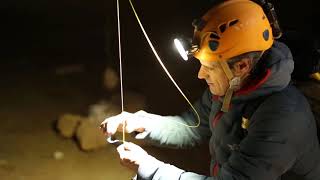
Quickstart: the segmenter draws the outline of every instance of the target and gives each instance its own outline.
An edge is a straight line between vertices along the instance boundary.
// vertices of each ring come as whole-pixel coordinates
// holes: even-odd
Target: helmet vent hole
[[[225,31],[227,27],[226,23],[225,23],[221,25],[220,24],[219,29],[221,33],[225,32]]]
[[[213,32],[210,34],[210,38],[219,40],[221,38],[216,34],[218,33]]]
[[[229,27],[230,27],[238,23],[240,21],[237,19],[235,20],[234,20],[229,23]]]
[[[210,41],[209,42],[209,46],[212,51],[216,51],[218,49],[219,43],[218,41],[212,40]]]
[[[265,41],[268,41],[269,39],[269,31],[267,28],[263,33],[263,37]]]

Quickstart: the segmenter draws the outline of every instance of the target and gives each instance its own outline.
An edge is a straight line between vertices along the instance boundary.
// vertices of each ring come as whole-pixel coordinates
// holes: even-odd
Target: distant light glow
[[[186,61],[188,60],[188,55],[187,55],[188,53],[184,48],[182,44],[179,39],[175,38],[174,41],[175,46],[183,59]]]

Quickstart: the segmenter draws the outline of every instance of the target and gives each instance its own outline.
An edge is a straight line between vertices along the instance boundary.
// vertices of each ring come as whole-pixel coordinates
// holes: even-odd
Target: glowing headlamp
[[[193,55],[194,53],[195,52],[199,50],[198,45],[193,45],[192,43],[188,42],[185,40],[181,38],[175,38],[174,41],[175,46],[177,49],[182,58],[186,61],[188,60],[188,57]]]

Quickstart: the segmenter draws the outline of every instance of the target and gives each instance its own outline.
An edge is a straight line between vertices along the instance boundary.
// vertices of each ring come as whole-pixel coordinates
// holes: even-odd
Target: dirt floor
[[[101,83],[104,66],[94,66],[82,65],[80,69],[62,74],[57,73],[58,66],[33,66],[25,64],[9,64],[1,71],[0,108],[0,180],[85,180],[89,179],[98,180],[130,179],[134,174],[120,165],[118,156],[115,147],[111,145],[92,152],[81,151],[75,140],[62,138],[54,129],[55,122],[63,113],[72,113],[86,115],[89,106],[108,96]],[[156,76],[144,81],[144,88],[139,91],[147,97],[148,111],[159,113],[175,113],[183,109],[183,100],[170,85],[164,87],[159,91],[159,85],[169,84],[167,80]],[[143,147],[151,154],[165,162],[169,162],[182,168],[204,174],[208,174],[209,160],[209,155],[206,145],[192,150],[172,150],[147,146]],[[126,81],[133,89],[141,84],[140,79],[132,83],[134,77],[130,76]],[[187,90],[195,86],[194,81],[182,81]],[[195,94],[193,98],[200,94],[202,89],[199,85],[194,92],[185,92],[189,94]],[[302,180],[289,176],[284,180]],[[141,73],[136,68],[130,74]],[[145,73],[151,73],[155,69],[151,69]],[[60,154],[60,158],[55,158],[55,154]],[[150,82],[158,82],[156,86]]]
[[[0,167],[0,178],[6,180],[16,180],[31,179],[35,180],[46,179],[112,179],[117,179],[118,175],[122,180],[131,175],[131,173],[120,167],[115,155],[115,149],[111,147],[88,153],[80,151],[77,145],[74,141],[62,138],[54,131],[53,126],[56,119],[63,113],[67,112],[80,113],[84,111],[87,103],[91,101],[90,93],[87,93],[84,83],[80,83],[81,79],[76,77],[62,78],[54,75],[54,71],[48,72],[42,71],[36,68],[37,74],[28,68],[24,72],[6,73],[6,77],[2,77],[5,81],[1,90],[1,101],[2,103],[0,112],[1,126],[1,132],[0,140],[1,144],[0,153],[0,159],[2,163]],[[54,155],[57,150],[64,154],[64,158],[60,160],[55,160]],[[122,172],[117,174],[113,172]]]

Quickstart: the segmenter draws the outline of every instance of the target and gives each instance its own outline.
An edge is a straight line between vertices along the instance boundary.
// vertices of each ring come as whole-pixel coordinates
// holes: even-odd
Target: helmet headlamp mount
[[[175,38],[174,41],[175,46],[182,58],[186,61],[190,58],[189,57],[193,56],[194,53],[199,50],[199,46],[195,44],[192,44],[192,42],[187,40],[183,38]]]

